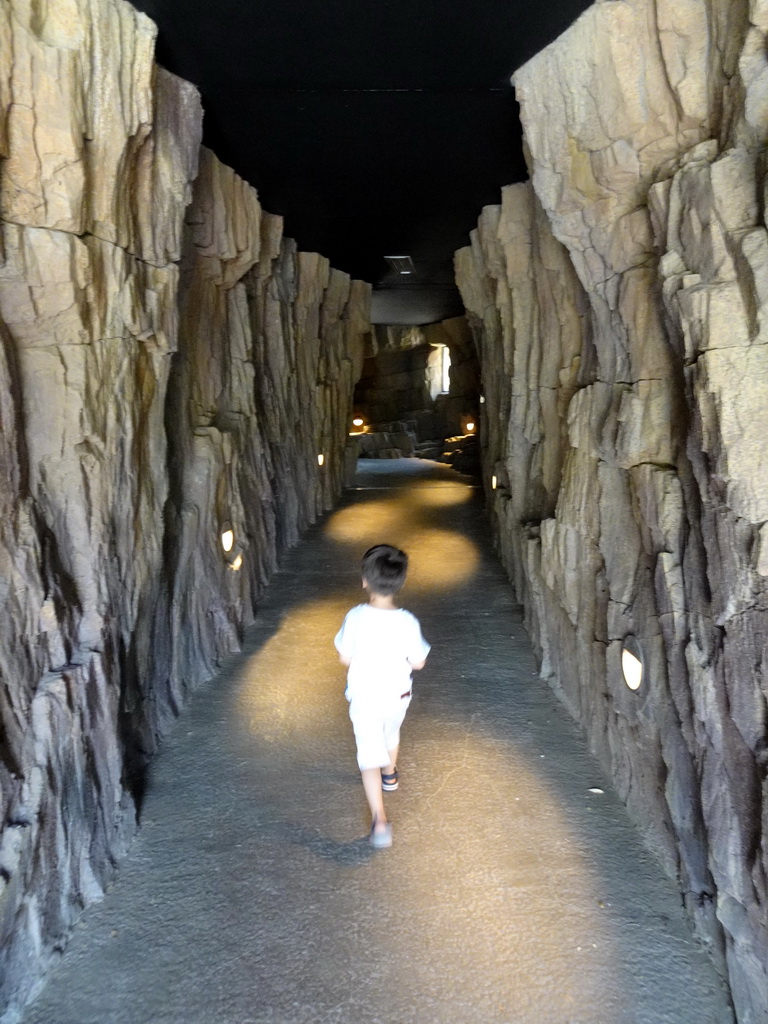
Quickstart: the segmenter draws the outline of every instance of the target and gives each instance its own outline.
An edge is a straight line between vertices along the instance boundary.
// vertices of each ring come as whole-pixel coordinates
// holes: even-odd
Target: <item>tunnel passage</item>
[[[243,651],[210,686],[196,695],[152,767],[141,832],[114,888],[88,915],[43,993],[23,1017],[23,1024],[136,1024],[140,1022],[239,1021],[436,1022],[454,1024],[540,1024],[544,1021],[722,1024],[730,1018],[726,993],[702,950],[697,948],[674,888],[651,858],[571,721],[540,678],[516,602],[487,537],[478,490],[446,468],[421,460],[365,461],[354,490],[289,554],[271,584]],[[412,561],[401,603],[416,613],[434,649],[414,682],[414,699],[403,728],[399,790],[385,796],[395,835],[392,850],[372,852],[340,666],[331,640],[347,609],[361,600],[359,554],[382,537],[406,548]]]
[[[155,27],[122,0],[37,5],[11,0],[0,6],[0,633],[0,1007],[13,1016],[88,904],[100,899],[129,848],[152,757],[189,698],[243,642],[280,560],[351,481],[357,447],[349,443],[353,389],[373,348],[371,286],[292,241],[279,213],[265,213],[253,187],[201,142],[202,108],[196,88],[153,62]],[[713,0],[692,4],[630,0],[597,4],[514,74],[530,180],[475,195],[480,220],[455,258],[455,276],[480,367],[479,440],[490,533],[520,601],[542,675],[573,714],[655,856],[675,882],[696,934],[729,984],[739,1024],[761,1024],[768,1016],[768,844],[766,840],[768,501],[764,428],[768,387],[765,274],[766,21],[763,0]],[[465,94],[376,93],[382,110],[404,101],[427,110],[478,112],[484,99],[470,87]],[[627,688],[621,662],[632,646],[644,670],[640,686]],[[468,180],[486,163],[487,151],[474,143],[469,161],[450,160]],[[296,91],[307,124],[329,96]],[[346,131],[327,139],[347,162],[356,151]],[[342,90],[342,110],[360,110],[369,93]],[[249,128],[247,139],[266,153],[270,134]],[[414,269],[430,280],[430,260],[414,248]],[[237,43],[252,67],[261,67],[245,34]],[[347,165],[332,189],[350,193]],[[453,276],[445,315],[458,313]]]
[[[366,343],[360,379],[356,385],[353,397],[352,437],[358,455],[365,458],[398,458],[415,456],[446,462],[461,472],[477,475],[481,472],[478,441],[481,403],[480,370],[474,338],[464,317],[455,317],[435,324],[407,327],[375,325]]]

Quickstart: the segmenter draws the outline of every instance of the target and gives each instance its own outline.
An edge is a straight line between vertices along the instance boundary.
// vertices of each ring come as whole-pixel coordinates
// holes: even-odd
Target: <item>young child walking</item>
[[[409,560],[405,552],[385,543],[369,548],[362,559],[362,584],[368,595],[368,603],[357,605],[348,612],[334,642],[342,663],[348,667],[346,695],[357,746],[357,758],[366,797],[371,811],[372,823],[369,841],[374,848],[386,848],[392,845],[392,830],[385,813],[382,792],[398,789],[397,758],[400,740],[400,729],[411,700],[412,682],[411,672],[423,667],[431,646],[423,639],[418,619],[409,612],[396,606],[393,597],[404,586]]]

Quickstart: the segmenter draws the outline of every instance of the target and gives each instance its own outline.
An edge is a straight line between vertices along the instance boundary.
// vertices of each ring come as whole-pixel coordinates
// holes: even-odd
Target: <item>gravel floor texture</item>
[[[676,891],[646,849],[570,718],[539,676],[512,590],[493,552],[479,492],[445,466],[409,460],[360,463],[357,488],[284,559],[240,654],[192,700],[151,768],[140,832],[109,894],[87,913],[23,1022],[29,1024],[728,1024],[732,1019],[727,996],[709,961],[693,940]],[[368,821],[344,694],[344,673],[331,642],[347,609],[360,601],[359,558],[368,545],[394,542],[409,552],[412,570],[400,602],[418,616],[433,649],[416,685],[402,737],[399,790],[384,797],[395,835],[391,850],[373,851],[367,841]]]

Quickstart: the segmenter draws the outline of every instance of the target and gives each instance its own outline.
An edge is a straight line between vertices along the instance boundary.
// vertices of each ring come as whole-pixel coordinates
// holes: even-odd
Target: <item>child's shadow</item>
[[[369,863],[374,852],[366,836],[344,842],[329,838],[296,823],[283,821],[275,821],[270,824],[270,830],[273,834],[290,843],[305,847],[320,858],[347,867],[361,866]]]

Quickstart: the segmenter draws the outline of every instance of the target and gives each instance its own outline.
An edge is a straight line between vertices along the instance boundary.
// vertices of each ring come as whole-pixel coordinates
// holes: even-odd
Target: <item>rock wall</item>
[[[698,933],[728,977],[739,1023],[754,1024],[768,1019],[768,746],[767,738],[768,539],[768,450],[763,439],[768,407],[768,235],[765,222],[766,140],[768,133],[768,4],[763,0],[603,0],[588,10],[566,33],[515,74],[532,183],[505,188],[500,206],[484,209],[470,246],[456,255],[457,277],[480,351],[484,394],[484,475],[498,544],[522,602],[541,660],[541,672],[568,704],[663,863],[678,880]],[[634,693],[623,682],[620,659],[626,637],[637,637],[646,671],[642,687]]]
[[[480,377],[478,358],[473,336],[465,316],[460,316],[427,325],[422,328],[426,343],[431,346],[445,345],[450,353],[449,389],[447,393],[438,395],[435,401],[435,410],[440,427],[440,436],[449,437],[464,434],[468,418],[477,421],[479,417]]]
[[[411,327],[376,325],[366,352],[362,375],[355,392],[356,408],[372,423],[415,419],[417,439],[423,441],[463,434],[467,418],[476,419],[478,415],[479,383],[479,366],[473,337],[465,317],[461,315],[428,325]],[[450,355],[449,390],[443,394],[440,347],[446,347]]]
[[[431,412],[433,407],[428,377],[433,372],[430,364],[433,351],[423,344],[413,348],[380,351],[364,360],[362,374],[355,391],[355,408],[363,411],[367,422],[375,424],[409,418],[411,413]]]
[[[135,828],[146,763],[189,691],[215,671],[221,657],[236,648],[278,557],[340,492],[350,404],[368,325],[369,289],[283,238],[280,219],[261,212],[255,191],[200,146],[202,113],[196,89],[153,65],[155,28],[123,0],[67,0],[63,4],[6,0],[0,6],[0,798],[0,1019],[10,1021],[36,986],[51,952],[62,948],[80,908],[101,895]],[[219,539],[224,528],[234,531],[234,547],[225,555]]]

